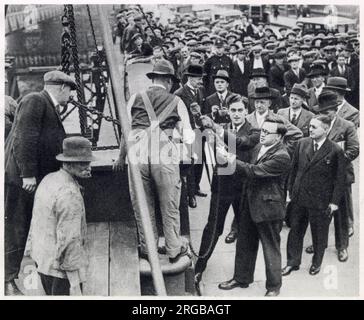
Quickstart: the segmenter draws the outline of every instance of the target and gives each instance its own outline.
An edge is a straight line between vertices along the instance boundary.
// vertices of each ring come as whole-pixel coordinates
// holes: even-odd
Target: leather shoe
[[[280,290],[278,289],[276,290],[268,290],[265,295],[267,297],[275,297],[279,295],[280,294]]]
[[[281,272],[282,274],[282,276],[287,276],[293,271],[295,271],[299,270],[300,267],[298,266],[291,266],[287,265],[287,266],[283,268]]]
[[[354,235],[354,228],[353,227],[349,227],[348,232],[348,236],[351,237]]]
[[[232,279],[227,281],[226,281],[219,284],[218,287],[219,289],[224,290],[230,290],[236,288],[248,288],[249,286],[249,284],[243,283],[241,283],[235,280],[236,279]]]
[[[198,191],[194,194],[197,196],[202,197],[207,197],[207,194],[200,191]]]
[[[320,266],[318,267],[317,267],[313,265],[312,264],[309,270],[309,274],[311,275],[315,275],[319,273],[321,268]]]
[[[14,280],[12,280],[8,282],[5,282],[5,295],[8,296],[22,296],[24,295],[21,291],[17,286]]]
[[[237,232],[235,231],[230,231],[230,233],[226,236],[225,241],[225,243],[232,243],[236,240],[237,236]]]
[[[341,262],[346,262],[348,259],[348,253],[346,249],[342,249],[344,250],[338,250],[338,260]]]
[[[187,247],[183,247],[181,248],[181,252],[176,256],[172,258],[170,256],[169,261],[170,263],[174,263],[178,262],[180,258],[186,255],[190,256],[189,255],[188,245]]]
[[[313,245],[310,245],[310,246],[306,248],[305,252],[309,254],[313,254],[314,252],[314,250]]]
[[[191,208],[196,208],[197,206],[197,202],[195,197],[194,196],[190,196],[192,197],[189,197],[189,201],[188,201],[190,209]]]

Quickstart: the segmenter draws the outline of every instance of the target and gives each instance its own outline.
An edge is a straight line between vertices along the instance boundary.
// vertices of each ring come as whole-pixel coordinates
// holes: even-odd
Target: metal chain
[[[84,94],[82,86],[79,63],[76,32],[74,14],[73,5],[67,5],[68,9],[69,24],[71,40],[72,56],[73,60],[73,64],[75,76],[75,80],[77,85],[77,97],[78,101],[82,104],[84,103]],[[92,135],[91,130],[87,126],[87,120],[85,111],[83,109],[79,109],[79,117],[81,132],[83,136],[89,139]]]
[[[69,74],[70,74],[70,62],[71,52],[70,54],[71,37],[69,31],[68,9],[67,5],[64,5],[64,14],[61,19],[62,21],[63,30],[61,38],[61,69],[64,73]]]
[[[91,11],[89,5],[86,5],[87,10],[91,29],[91,31],[93,39],[97,57],[98,63],[98,65],[101,70],[100,75],[101,75],[101,79],[105,91],[105,95],[107,99],[107,102],[110,114],[113,119],[115,119],[114,118],[110,102],[107,83],[108,81],[105,76],[103,72],[103,60],[107,61],[101,57],[101,55],[98,49],[97,41],[94,27],[93,25]],[[120,139],[115,124],[113,124],[113,128],[115,136],[116,139],[118,144],[120,144]]]
[[[111,122],[115,125],[121,126],[119,120],[112,118],[114,117],[109,116],[105,116],[103,113],[92,108],[87,107],[87,106],[82,104],[75,100],[74,100],[71,98],[69,102],[71,104],[72,104],[85,112],[87,116],[87,112],[94,114],[98,116],[98,118],[103,119],[106,121]]]

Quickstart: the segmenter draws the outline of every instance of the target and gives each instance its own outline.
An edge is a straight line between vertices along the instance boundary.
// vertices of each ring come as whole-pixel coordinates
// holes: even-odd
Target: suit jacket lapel
[[[314,153],[312,158],[310,162],[306,168],[312,167],[311,166],[319,161],[329,153],[330,148],[329,144],[328,139],[326,139],[322,146],[321,146],[319,150]]]
[[[266,159],[269,155],[273,154],[281,144],[281,142],[278,143],[274,146],[266,151],[266,153],[262,155],[260,159],[258,161],[257,158],[254,159],[256,164],[260,163],[261,162]],[[257,157],[260,150],[260,149],[259,147],[258,152],[256,156]]]

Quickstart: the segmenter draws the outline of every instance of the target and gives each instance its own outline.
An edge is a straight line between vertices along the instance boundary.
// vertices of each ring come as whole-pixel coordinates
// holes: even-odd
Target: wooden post
[[[136,160],[130,157],[134,153],[128,153],[129,157],[129,167],[131,179],[135,185],[138,208],[141,215],[142,225],[147,247],[149,260],[152,271],[153,281],[157,295],[167,295],[162,272],[160,266],[159,257],[156,248],[157,248],[154,237],[150,215],[147,204],[144,188],[143,188],[141,175]],[[120,88],[123,78],[119,69],[118,61],[114,50],[112,38],[112,33],[105,5],[98,5],[98,11],[100,18],[103,41],[109,66],[111,81],[114,93],[116,107],[118,110],[119,115],[125,115],[127,114],[126,104]],[[127,117],[121,116],[119,120],[121,124],[122,133],[125,139],[127,150],[129,150],[128,140],[129,132],[129,123]],[[114,88],[114,85],[118,85],[119,86]]]

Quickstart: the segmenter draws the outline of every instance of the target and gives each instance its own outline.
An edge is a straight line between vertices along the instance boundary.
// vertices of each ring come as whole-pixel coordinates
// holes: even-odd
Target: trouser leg
[[[239,231],[236,246],[235,265],[234,274],[234,278],[237,282],[248,284],[254,282],[254,277],[255,265],[258,251],[259,241],[259,236],[256,225],[254,223],[251,218],[250,213],[248,206],[244,206],[244,208],[240,217]]]
[[[349,212],[350,203],[347,202],[350,201],[348,194],[348,190],[345,190],[342,198],[340,202],[338,210],[335,211],[333,215],[334,220],[335,234],[335,246],[337,250],[347,249],[349,244],[348,226],[349,220],[348,212]]]
[[[287,266],[299,266],[301,263],[303,247],[304,238],[308,225],[308,213],[305,208],[292,204],[292,207],[290,219],[291,228],[288,235],[287,246]]]
[[[348,218],[348,227],[353,227],[354,221],[353,205],[352,196],[352,188],[351,184],[345,188],[344,195],[345,199]]]
[[[58,296],[63,296],[70,295],[70,284],[68,279],[64,279],[51,276],[42,274],[43,273],[39,273],[40,279],[45,292],[47,295]]]
[[[179,210],[181,190],[181,185],[179,169],[179,164],[161,164],[159,165],[151,165],[151,172],[156,186],[162,218],[163,230],[165,238],[167,254],[170,257],[174,257],[180,253],[182,247],[186,245],[180,235],[180,214]]]
[[[309,218],[313,244],[314,252],[312,260],[312,264],[317,267],[321,266],[323,259],[326,247],[327,247],[330,219],[326,216],[324,211],[320,211],[309,209]]]
[[[281,273],[282,265],[281,261],[280,236],[281,228],[282,230],[283,221],[279,220],[272,221],[267,221],[255,224],[256,225],[262,245],[265,263],[266,275],[266,290],[277,290],[281,288],[282,282],[282,277]]]
[[[155,238],[156,244],[158,241],[158,231],[156,226],[155,209],[155,190],[150,173],[149,166],[146,164],[140,164],[138,168],[139,168],[141,174],[143,187],[144,190],[152,224],[153,233]],[[135,183],[130,174],[129,175],[129,187],[131,199],[138,230],[140,249],[142,253],[147,253],[146,243],[142,225],[141,215],[139,211],[139,207],[137,201]]]
[[[34,193],[31,194],[22,189],[20,186],[5,184],[4,196],[5,224],[5,281],[7,282],[17,278],[20,270],[29,231],[32,213],[34,198]]]
[[[211,197],[210,208],[209,214],[208,221],[204,229],[200,245],[199,256],[204,256],[210,247],[208,254],[203,258],[198,258],[195,268],[196,273],[205,271],[206,266],[208,261],[211,256],[216,245],[219,237],[222,233],[224,228],[225,219],[230,206],[232,202],[232,198],[219,197],[217,193],[212,193]]]
[[[236,192],[234,200],[232,204],[234,212],[234,218],[231,225],[231,231],[229,232],[233,232],[238,233],[239,220],[241,208],[240,209],[241,199],[241,190]]]

